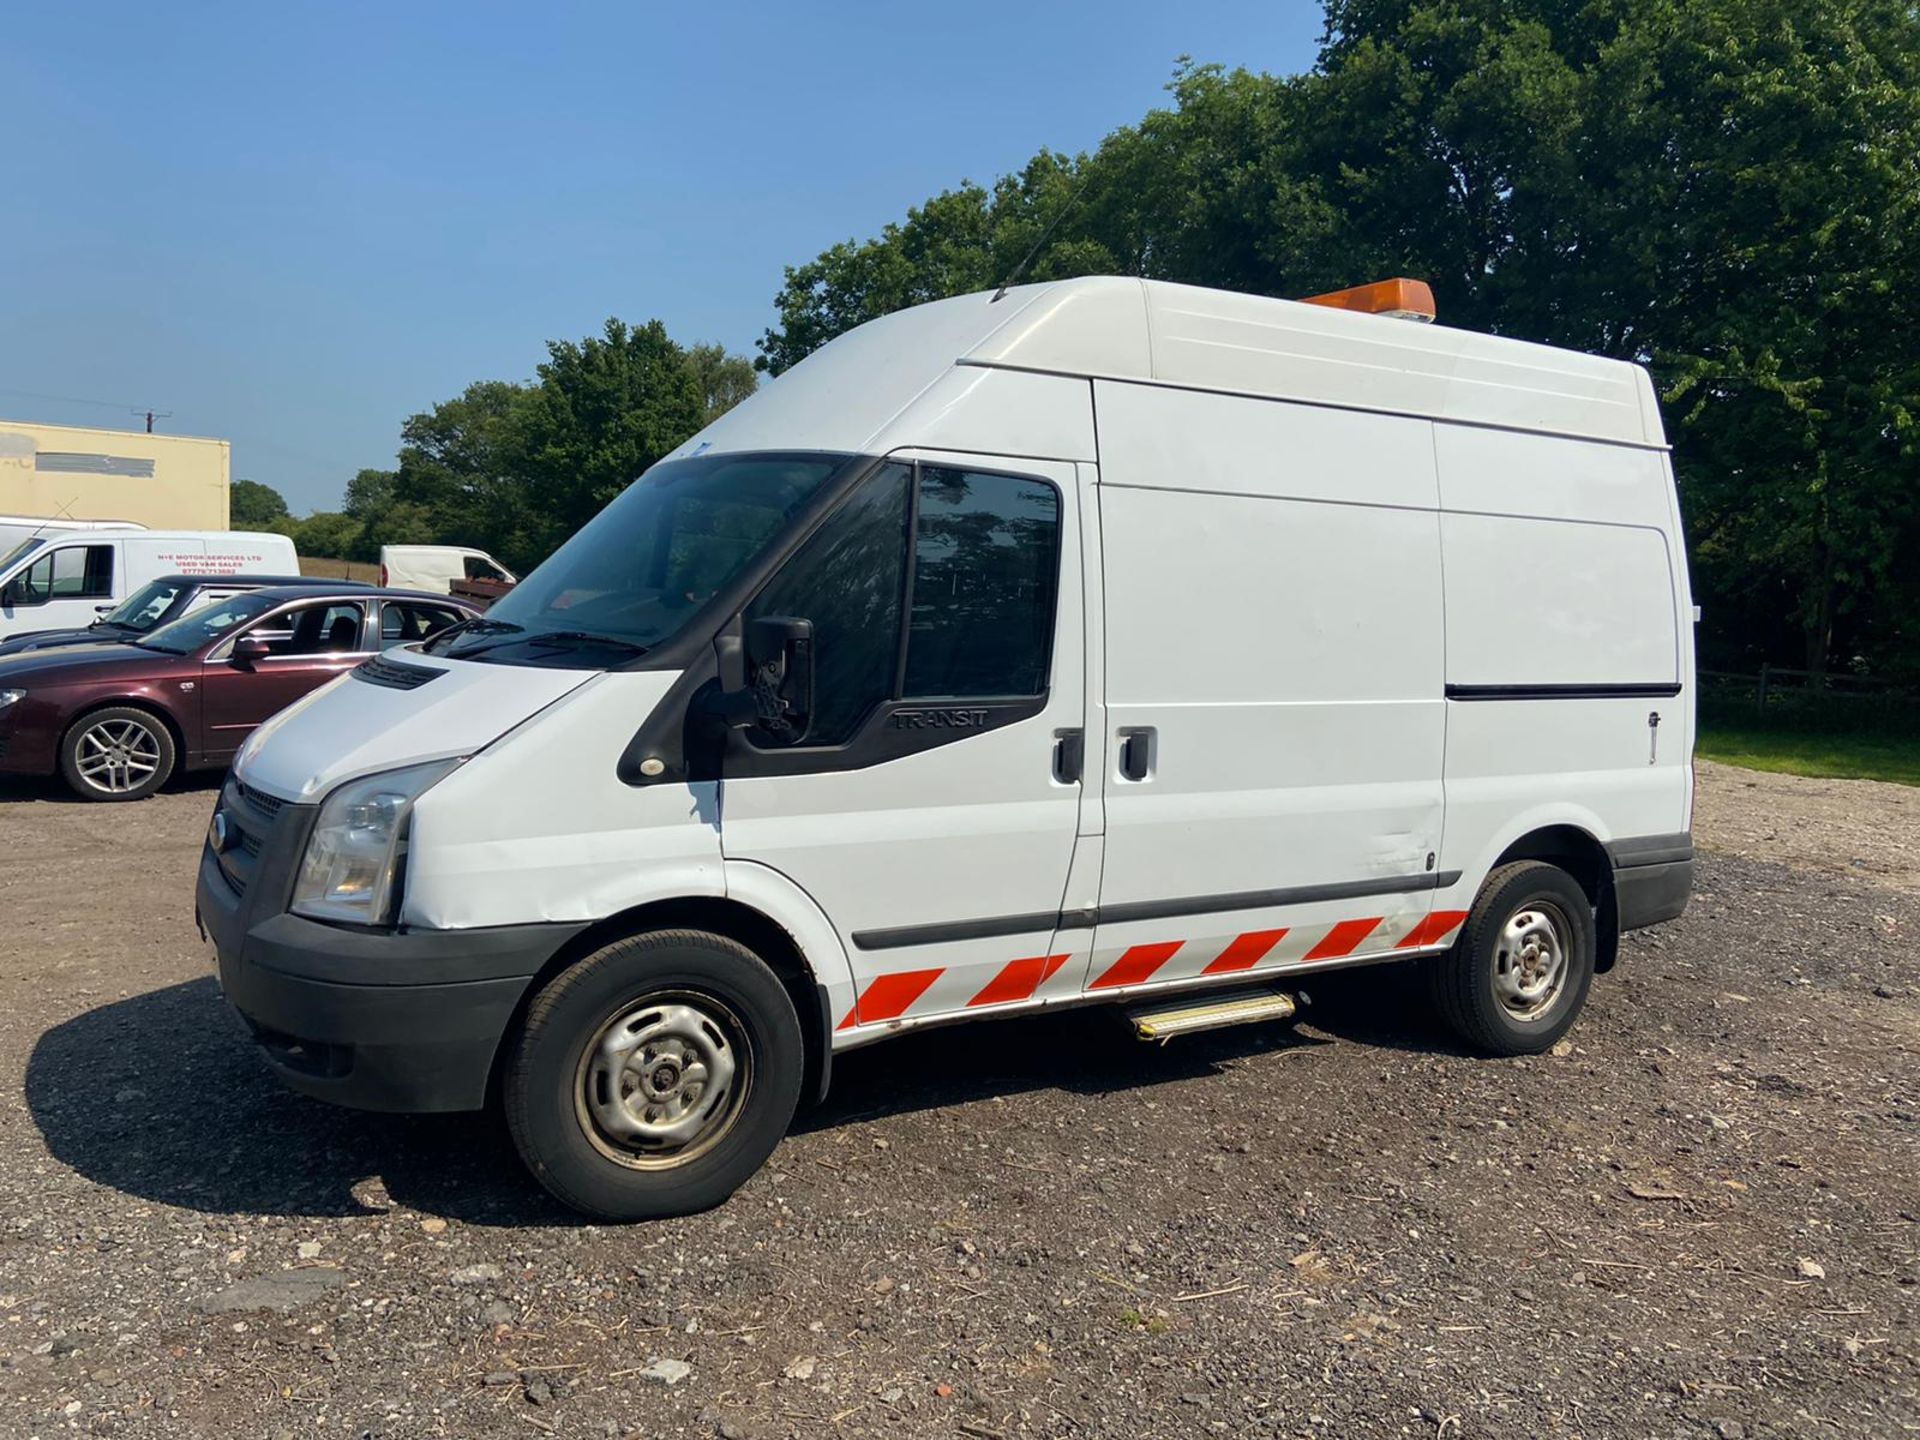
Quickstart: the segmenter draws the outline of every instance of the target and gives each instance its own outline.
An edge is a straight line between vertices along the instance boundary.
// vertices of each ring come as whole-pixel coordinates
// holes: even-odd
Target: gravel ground
[[[700,1218],[622,1229],[579,1224],[532,1188],[488,1118],[413,1120],[342,1113],[282,1092],[223,1010],[191,921],[191,870],[215,791],[202,785],[127,808],[66,804],[47,786],[0,791],[0,1437],[131,1434],[227,1437],[1018,1436],[1830,1437],[1920,1434],[1920,896],[1890,882],[1912,874],[1915,793],[1710,769],[1702,779],[1700,840],[1713,848],[1684,921],[1630,937],[1563,1055],[1495,1062],[1465,1057],[1424,1018],[1394,971],[1317,988],[1307,1024],[1227,1030],[1150,1050],[1094,1011],[936,1032],[863,1051],[838,1067],[835,1092],[732,1203]],[[1863,841],[1905,834],[1904,872]]]
[[[1696,829],[1703,840],[1721,853],[1780,862],[1807,869],[1851,872],[1874,883],[1920,894],[1920,787],[1873,781],[1818,779],[1749,770],[1700,760],[1697,764]]]

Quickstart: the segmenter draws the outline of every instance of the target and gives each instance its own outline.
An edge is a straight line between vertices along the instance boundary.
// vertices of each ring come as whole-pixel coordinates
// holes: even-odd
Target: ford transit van
[[[1416,962],[1448,1024],[1490,1054],[1541,1052],[1569,1029],[1625,930],[1679,915],[1691,888],[1692,610],[1672,476],[1653,388],[1636,366],[1374,314],[1127,279],[1085,279],[936,302],[869,323],[831,342],[649,471],[479,620],[375,658],[260,727],[239,755],[200,862],[197,909],[227,994],[284,1082],[309,1095],[385,1111],[471,1110],[497,1094],[518,1149],[544,1185],[580,1210],[617,1219],[682,1213],[720,1202],[762,1163],[841,1053],[923,1027],[1091,1002],[1118,1005],[1145,1038],[1287,1013],[1302,979],[1337,967]]]

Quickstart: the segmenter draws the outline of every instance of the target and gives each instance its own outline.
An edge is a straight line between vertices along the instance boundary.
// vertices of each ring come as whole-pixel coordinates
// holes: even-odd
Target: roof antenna
[[[999,286],[989,303],[997,303],[1020,278],[1050,238],[1060,223],[1079,201],[1081,194],[1081,174],[1076,172],[1073,181],[1073,189],[1068,200],[1048,224],[1038,239]]]

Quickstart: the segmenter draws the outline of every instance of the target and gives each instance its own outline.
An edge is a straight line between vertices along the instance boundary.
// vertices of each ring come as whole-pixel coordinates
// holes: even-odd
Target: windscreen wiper
[[[555,643],[566,645],[594,645],[624,649],[636,655],[646,654],[650,647],[639,643],[598,633],[580,630],[558,630],[538,632],[528,637],[522,644]]]
[[[521,632],[526,628],[515,623],[489,619],[483,616],[477,616],[457,623],[438,632],[429,638],[425,646],[427,653],[441,653],[458,636],[517,633]]]

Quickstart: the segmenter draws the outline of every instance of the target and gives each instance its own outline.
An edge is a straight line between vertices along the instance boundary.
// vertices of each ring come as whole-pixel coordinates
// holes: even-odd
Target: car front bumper
[[[197,919],[216,954],[222,992],[247,1025],[276,1075],[295,1091],[354,1108],[402,1112],[459,1111],[483,1107],[500,1042],[532,980],[584,924],[547,924],[452,931],[366,930],[317,922],[286,912],[292,881],[316,808],[284,804],[265,816],[230,782],[221,799],[222,812],[248,837],[245,867],[224,864],[210,842],[203,848],[196,894]]]

